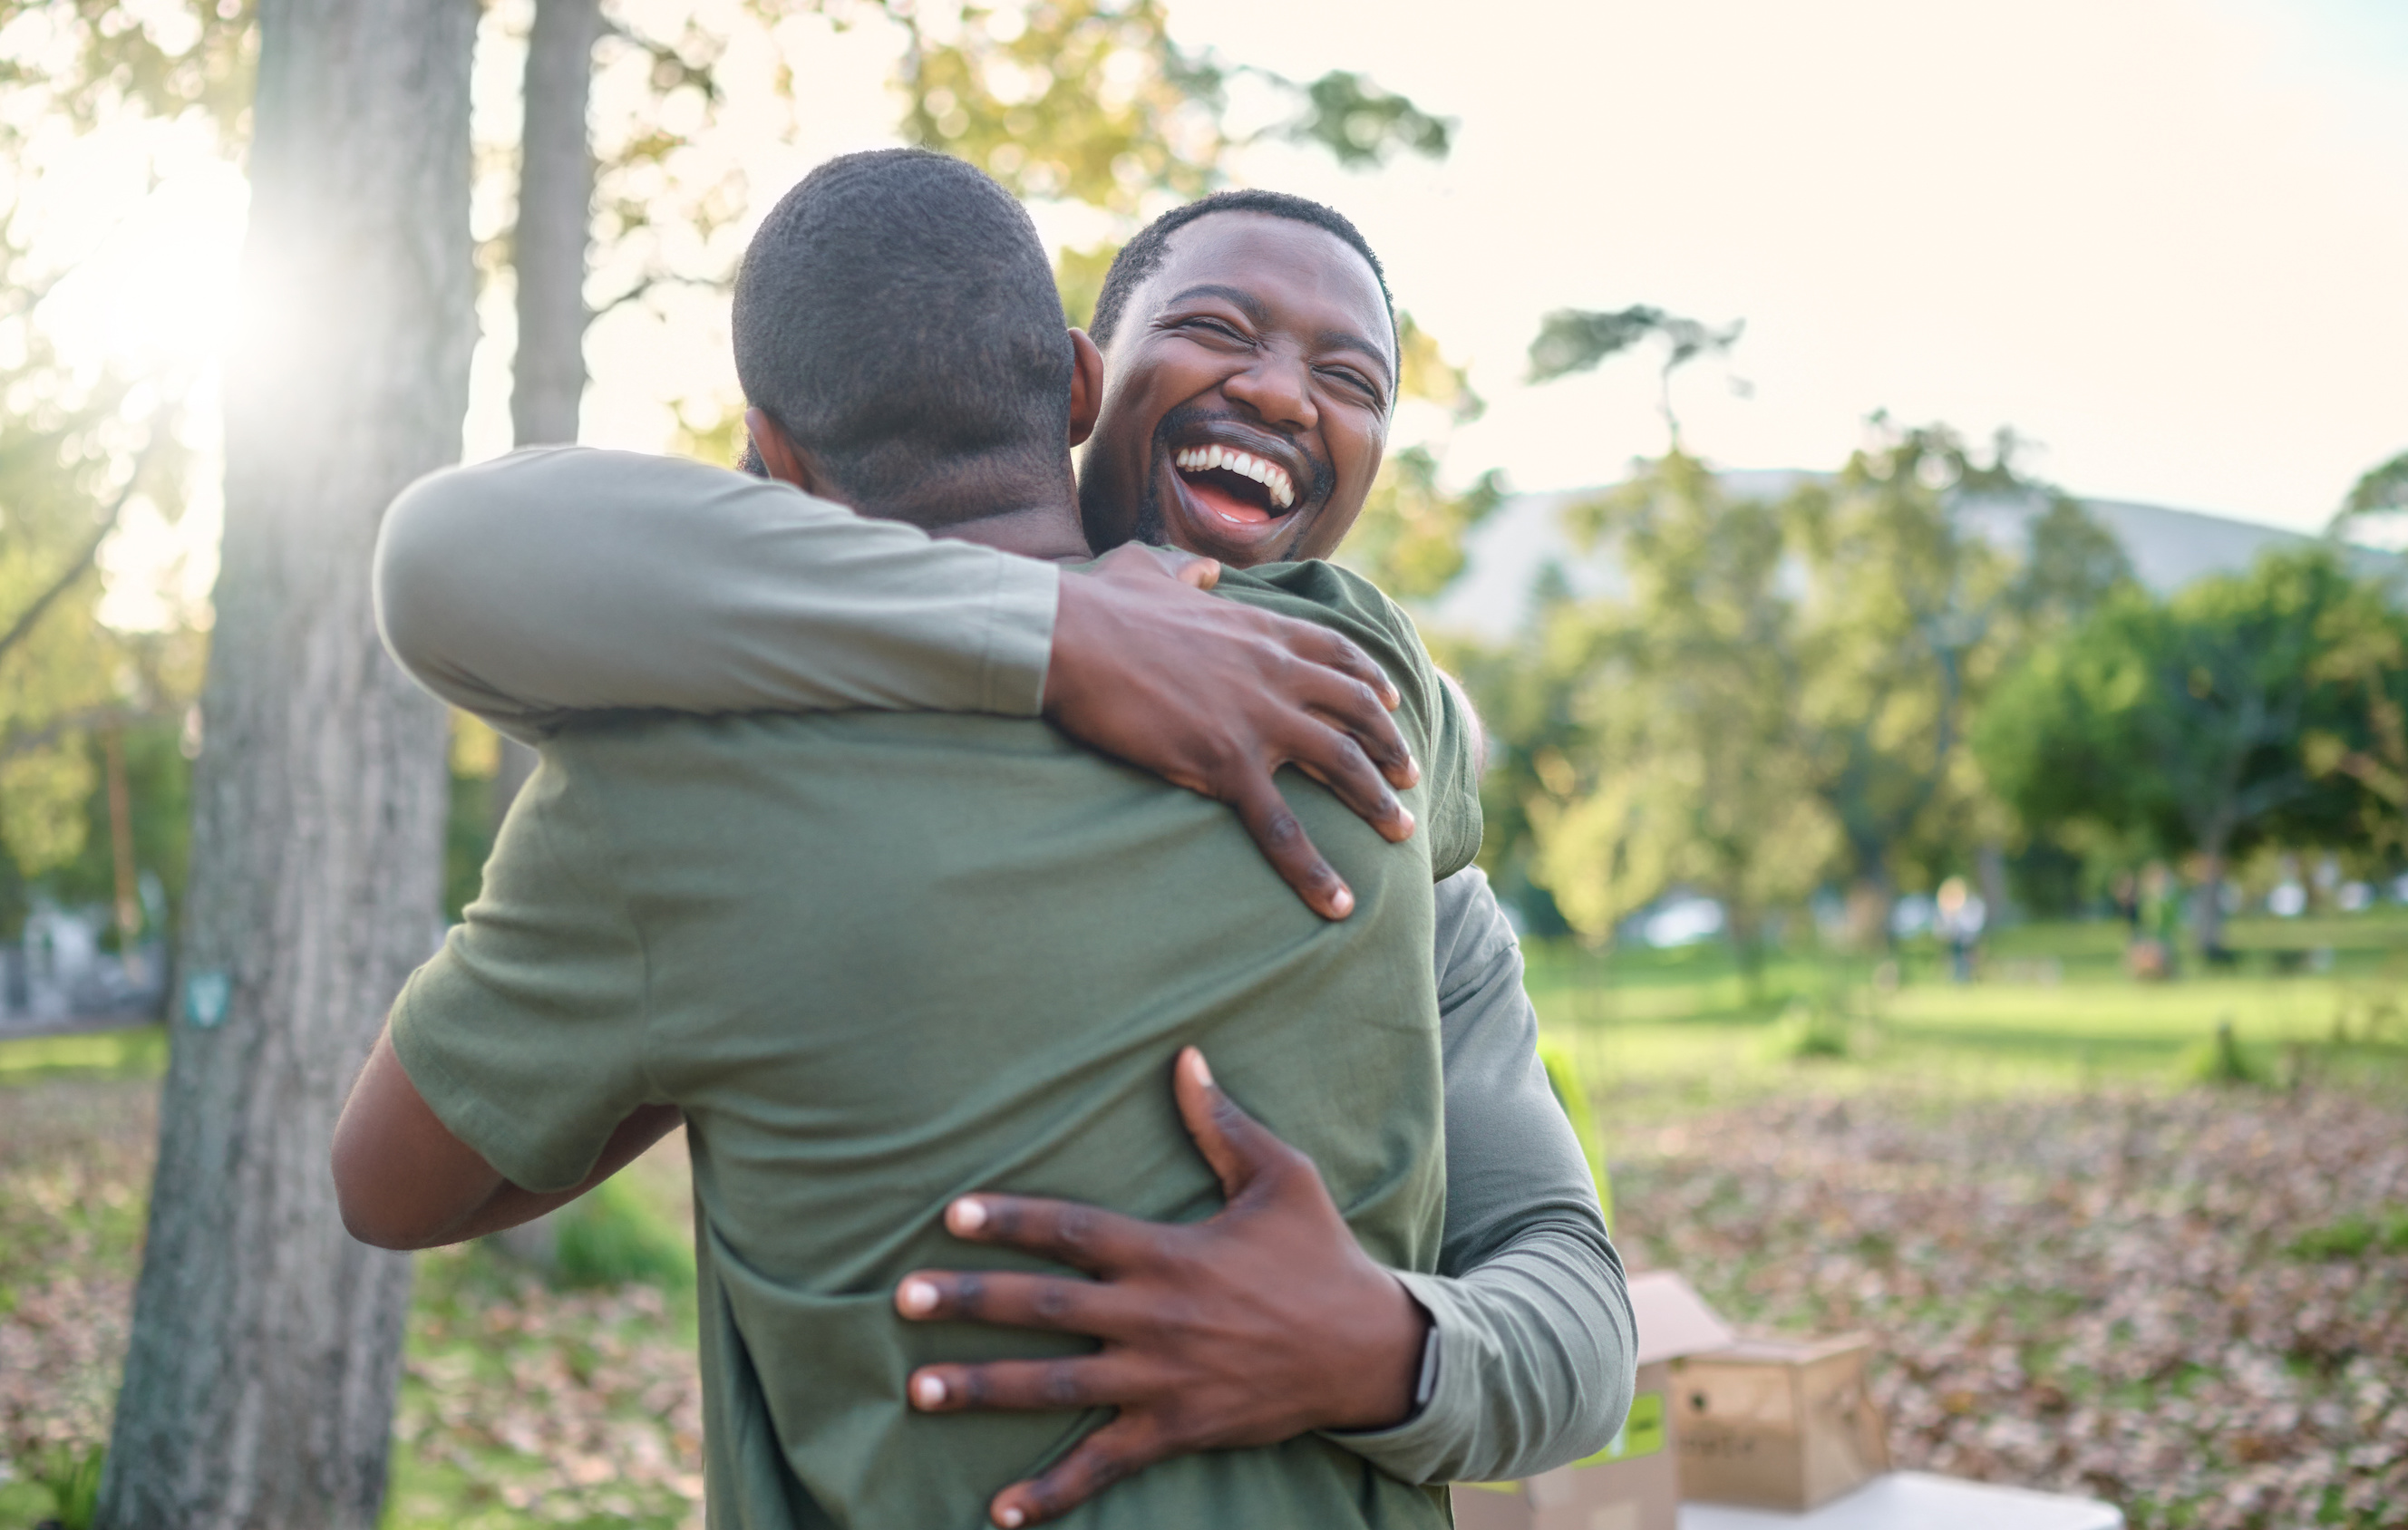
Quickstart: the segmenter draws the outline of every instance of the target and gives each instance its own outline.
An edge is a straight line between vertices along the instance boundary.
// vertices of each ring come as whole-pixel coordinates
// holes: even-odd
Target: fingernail
[[[1333,894],[1329,901],[1334,917],[1344,918],[1352,912],[1354,905],[1354,900],[1350,889],[1341,886]]]
[[[1409,784],[1417,783],[1421,778],[1421,772],[1416,759],[1408,754],[1405,762],[1410,779]]]
[[[1396,813],[1402,825],[1404,836],[1409,837],[1416,826],[1417,822],[1411,810],[1398,804],[1396,809]]]
[[[1025,1522],[1025,1513],[1015,1506],[1008,1506],[999,1511],[997,1516],[998,1523],[1006,1530],[1017,1530]]]
[[[1213,1076],[1208,1063],[1200,1050],[1191,1049],[1196,1075],[1198,1082],[1208,1088],[1213,1085]]]
[[[982,1202],[970,1198],[963,1198],[953,1203],[952,1221],[954,1231],[962,1233],[972,1233],[981,1229],[987,1223],[988,1214]]]
[[[898,1292],[898,1304],[907,1314],[924,1314],[933,1310],[938,1304],[939,1293],[932,1283],[916,1279],[904,1281]]]
[[[935,1375],[923,1375],[913,1379],[911,1389],[915,1404],[924,1409],[942,1405],[946,1396],[946,1388],[942,1380]]]

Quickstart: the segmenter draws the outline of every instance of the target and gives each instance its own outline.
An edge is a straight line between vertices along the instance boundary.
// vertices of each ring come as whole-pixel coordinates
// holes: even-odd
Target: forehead
[[[1180,293],[1200,284],[1239,288],[1260,302],[1277,322],[1314,332],[1346,329],[1372,341],[1383,354],[1393,354],[1391,320],[1377,279],[1362,255],[1336,235],[1313,225],[1269,214],[1246,211],[1210,214],[1176,230],[1166,242],[1162,263],[1141,286],[1135,307],[1150,314]]]

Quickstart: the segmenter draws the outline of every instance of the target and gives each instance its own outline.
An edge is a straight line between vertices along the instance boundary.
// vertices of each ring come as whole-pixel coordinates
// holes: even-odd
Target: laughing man
[[[1092,579],[1031,564],[997,571],[942,543],[906,547],[882,527],[782,489],[695,466],[555,450],[437,479],[395,508],[379,577],[389,635],[404,662],[449,696],[523,734],[540,736],[580,709],[633,705],[705,711],[867,706],[1030,715],[1082,660],[1065,630]],[[1135,239],[1115,265],[1097,311],[1102,406],[1080,485],[1086,541],[1164,540],[1239,565],[1328,552],[1350,527],[1377,468],[1395,388],[1395,334],[1376,261],[1349,223],[1313,203],[1241,193],[1181,209]],[[1390,1342],[1428,1351],[1433,1394],[1399,1426],[1322,1437],[1412,1481],[1536,1471],[1595,1448],[1617,1423],[1628,1391],[1629,1317],[1584,1164],[1536,1064],[1517,950],[1477,871],[1440,883],[1435,940],[1445,1070],[1446,1221],[1434,1273],[1398,1270],[1437,1342],[1400,1327]],[[1042,1323],[1096,1335],[1124,1364],[1082,1397],[1160,1419],[1180,1356],[1151,1322]],[[1294,1400],[1239,1386],[1194,1397],[1155,1451],[1350,1422],[1294,1416]],[[794,469],[777,389],[776,326],[758,322],[770,277],[750,260],[738,307],[738,359],[764,455]],[[1273,1274],[1258,1280],[1265,1322],[1220,1358],[1237,1374],[1279,1378],[1293,1356],[1326,1354],[1313,1308]],[[1030,1323],[1061,1291],[1029,1290],[1019,1303],[996,1295],[996,1283],[924,1268],[897,1286],[907,1317]],[[914,1377],[933,1408],[1045,1404],[998,1383],[1009,1371],[957,1363],[994,1345],[961,1328]],[[1101,1434],[995,1500],[995,1511],[1043,1515],[1073,1505],[1130,1462],[1095,1445]],[[1148,1318],[1195,1304],[1199,1280],[1117,1272],[1099,1282]],[[1349,894],[1299,835],[1304,860],[1285,868],[1318,909],[1341,913]],[[865,581],[907,596],[920,621],[908,652],[893,637],[900,623],[861,598]],[[992,526],[926,509],[965,490],[935,486],[910,518],[980,536]],[[1258,1251],[1234,1227],[1211,1250],[1232,1270]],[[1283,1006],[1298,1028],[1326,1022],[1301,992]],[[1333,781],[1362,780],[1338,750],[1319,771]],[[1347,798],[1380,820],[1376,782]],[[1009,1247],[1012,1228],[955,1228]]]

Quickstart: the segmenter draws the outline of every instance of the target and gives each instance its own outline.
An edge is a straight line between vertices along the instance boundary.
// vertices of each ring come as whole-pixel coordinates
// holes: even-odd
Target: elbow
[[[423,1246],[412,1239],[412,1231],[383,1204],[370,1178],[362,1172],[355,1153],[345,1153],[345,1144],[338,1138],[332,1159],[332,1174],[338,1212],[346,1232],[356,1241],[376,1248],[403,1251]]]

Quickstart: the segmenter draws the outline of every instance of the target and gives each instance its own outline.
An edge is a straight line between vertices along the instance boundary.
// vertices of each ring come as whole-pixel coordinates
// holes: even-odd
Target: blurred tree
[[[2119,547],[2075,503],[2057,494],[2028,524],[2027,552],[2021,557],[1997,538],[1983,513],[1986,501],[2019,521],[2042,490],[2016,474],[2013,435],[2001,432],[1985,462],[1943,425],[1898,430],[1877,415],[1875,442],[1855,453],[1834,479],[1803,483],[1784,505],[1802,563],[1800,734],[1815,761],[1815,787],[1841,826],[1859,919],[1858,939],[1887,938],[1889,908],[1910,865],[1928,880],[2007,827],[1990,820],[1977,765],[1961,745],[1987,689],[2040,633],[2057,630],[2089,611],[2130,576]]]
[[[341,1095],[407,974],[434,946],[445,788],[441,711],[382,655],[368,600],[368,557],[380,513],[403,484],[458,457],[473,334],[467,86],[477,12],[472,0],[272,0],[265,5],[250,148],[251,200],[242,262],[247,331],[227,384],[225,532],[194,800],[194,898],[184,920],[161,1141],[126,1369],[95,1523],[108,1530],[191,1524],[373,1526],[382,1499],[410,1263],[352,1241],[341,1224],[325,1165]]]
[[[1701,355],[1727,356],[1744,332],[1744,319],[1717,331],[1700,322],[1643,305],[1610,311],[1558,309],[1544,315],[1540,333],[1529,348],[1529,381],[1543,382],[1575,373],[1592,371],[1603,361],[1650,337],[1660,342],[1665,355],[1659,373],[1659,408],[1667,426],[1670,450],[1678,454],[1682,446],[1679,423],[1671,404],[1670,386],[1674,372]],[[1733,384],[1744,392],[1745,383]]]
[[[190,462],[179,399],[191,378],[133,376],[121,366],[58,355],[46,326],[45,303],[76,271],[77,247],[34,246],[46,179],[63,173],[50,150],[100,126],[149,114],[200,113],[249,85],[249,66],[237,32],[194,20],[138,16],[112,5],[50,3],[0,5],[0,90],[11,106],[0,118],[0,170],[14,211],[0,235],[0,938],[14,937],[37,893],[71,901],[87,894],[72,872],[94,849],[85,808],[100,790],[94,733],[179,716],[196,690],[200,636],[176,622],[156,633],[123,633],[99,621],[105,587],[101,552],[130,511],[174,522],[182,509]]]
[[[1441,593],[1465,567],[1464,536],[1494,512],[1506,497],[1501,473],[1490,469],[1459,493],[1441,487],[1442,445],[1422,440],[1388,454],[1339,559],[1402,600],[1426,599]],[[1448,430],[1479,419],[1486,406],[1470,384],[1467,368],[1449,362],[1435,339],[1406,312],[1399,321],[1399,399],[1429,407]]]
[[[1556,605],[1537,652],[1562,726],[1529,757],[1535,793],[1526,807],[1534,840],[1533,875],[1584,937],[1605,940],[1624,919],[1675,889],[1687,888],[1716,897],[1753,999],[1759,998],[1765,914],[1811,892],[1840,843],[1836,823],[1815,787],[1813,758],[1802,740],[1799,702],[1806,686],[1797,604],[1784,579],[1785,539],[1782,512],[1762,501],[1730,499],[1702,463],[1675,452],[1569,517],[1584,541],[1610,541],[1627,594]]]
[[[2360,581],[2326,614],[2314,677],[2342,688],[2349,699],[2347,722],[2339,726],[2320,726],[2307,733],[2302,744],[2309,770],[2320,778],[2344,777],[2362,788],[2358,825],[2366,844],[2379,854],[2395,857],[2408,851],[2408,617],[2402,614],[2398,589],[2385,582]]]
[[[2334,623],[2358,606],[2360,586],[2321,548],[2303,554],[2266,555],[2246,575],[2205,579],[2162,602],[2133,587],[2112,595],[2088,619],[2042,647],[2031,663],[2002,683],[1979,722],[1975,748],[1995,788],[2029,825],[2066,824],[2173,856],[2198,855],[2203,886],[2192,904],[2199,944],[2209,954],[2223,951],[2222,886],[2232,858],[2272,834],[2298,843],[2333,834],[2349,817],[2356,792],[2313,769],[2305,741],[2315,734],[2345,734],[2351,724],[2345,689],[2331,677]]]
[[[2335,537],[2351,537],[2386,529],[2396,530],[2398,522],[2408,517],[2408,451],[2404,451],[2362,474],[2338,510],[2328,531]]]

